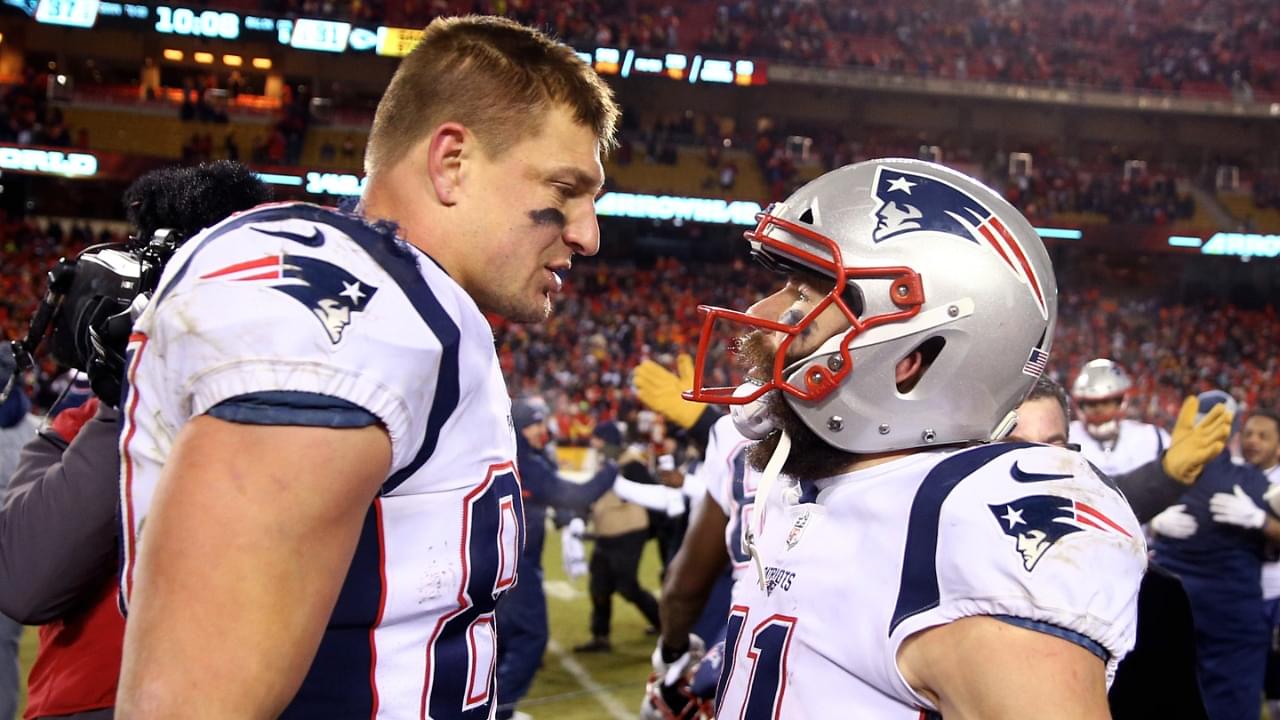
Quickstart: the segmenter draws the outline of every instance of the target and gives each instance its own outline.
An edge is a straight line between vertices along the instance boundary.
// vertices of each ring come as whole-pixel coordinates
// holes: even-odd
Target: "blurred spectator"
[[[234,161],[238,161],[240,157],[240,148],[238,142],[236,141],[234,132],[228,132],[223,141],[224,154],[226,159]]]
[[[15,388],[6,400],[0,404],[0,508],[4,505],[8,486],[22,448],[36,434],[37,424],[30,414],[31,402],[22,388]],[[22,631],[22,625],[4,615],[0,615],[0,718],[14,718],[17,712],[19,680],[18,646]]]
[[[765,271],[743,260],[708,263],[659,258],[650,265],[624,260],[583,260],[567,278],[552,318],[544,325],[518,325],[496,320],[494,325],[500,360],[513,397],[542,394],[547,400],[560,444],[586,444],[594,425],[603,420],[623,421],[630,427],[663,423],[660,418],[645,419],[630,387],[629,372],[646,357],[671,365],[677,353],[694,349],[701,327],[698,303],[745,308],[755,301],[770,279]],[[1050,367],[1052,376],[1068,382],[1085,362],[1096,357],[1111,357],[1127,369],[1134,383],[1129,416],[1171,428],[1183,397],[1215,386],[1229,389],[1248,408],[1280,406],[1280,319],[1277,306],[1249,309],[1206,296],[1182,303],[1176,288],[1182,256],[1129,258],[1084,249],[1055,258],[1061,291],[1059,318]],[[73,254],[93,242],[122,240],[111,236],[97,237],[85,226],[39,228],[25,222],[0,223],[0,330],[8,339],[22,336],[43,291],[46,272],[60,256]],[[708,369],[707,381],[722,385],[735,384],[729,352],[722,348],[720,365]],[[48,388],[56,373],[52,366],[43,368],[33,393],[38,409],[47,409]],[[695,226],[665,230],[691,243]],[[258,136],[254,153],[265,158],[264,137]]]
[[[649,535],[648,514],[644,508],[625,502],[611,491],[596,501],[591,510],[591,525],[595,543],[589,566],[592,609],[590,622],[591,640],[574,648],[574,652],[609,652],[612,646],[610,640],[613,594],[617,593],[637,607],[655,633],[660,624],[658,603],[652,594],[640,586],[637,575],[641,556]],[[620,448],[622,441],[621,431],[612,423],[602,423],[593,434],[603,442],[606,456]],[[629,461],[626,455],[619,458],[619,464],[625,468]]]
[[[496,663],[499,693],[496,719],[507,720],[513,716],[516,704],[526,693],[540,665],[549,636],[546,600],[543,590],[542,560],[548,508],[556,508],[557,524],[566,524],[566,516],[586,512],[591,504],[612,486],[618,472],[616,464],[607,460],[592,478],[583,484],[561,478],[558,466],[547,450],[551,438],[547,426],[547,407],[540,398],[523,398],[513,402],[511,413],[517,444],[517,464],[524,494],[527,535],[518,566],[519,583],[498,606],[497,621],[499,640]]]
[[[1112,90],[1140,90],[1250,98],[1258,85],[1269,93],[1277,89],[1274,61],[1266,51],[1275,49],[1278,12],[1270,0],[1124,0],[1113,4],[960,0],[944,3],[913,0],[887,5],[869,0],[816,3],[809,0],[717,0],[712,23],[703,28],[696,48],[705,52],[768,58],[798,64],[859,68],[890,73],[1063,86],[1089,86]]]
[[[1197,481],[1180,499],[1180,503],[1152,519],[1151,528],[1158,534],[1153,544],[1153,559],[1181,578],[1191,604],[1197,650],[1197,672],[1209,718],[1245,718],[1259,715],[1270,632],[1264,614],[1260,577],[1264,536],[1256,530],[1219,522],[1216,493],[1246,497],[1250,507],[1265,520],[1263,495],[1270,485],[1257,467],[1235,464],[1226,450],[1206,466]],[[1190,533],[1175,528],[1171,533],[1163,530],[1162,518],[1173,512],[1195,519]],[[1216,403],[1234,404],[1225,393],[1213,391],[1201,394],[1200,414],[1205,413]]]

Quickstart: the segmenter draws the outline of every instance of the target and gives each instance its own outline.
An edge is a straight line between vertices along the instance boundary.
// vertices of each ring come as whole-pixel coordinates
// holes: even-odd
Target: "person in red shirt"
[[[0,516],[0,611],[24,624],[40,625],[38,655],[29,677],[27,719],[64,716],[84,720],[111,718],[121,659],[124,622],[116,606],[118,459],[117,451],[118,411],[94,399],[57,415],[51,426],[24,447]]]

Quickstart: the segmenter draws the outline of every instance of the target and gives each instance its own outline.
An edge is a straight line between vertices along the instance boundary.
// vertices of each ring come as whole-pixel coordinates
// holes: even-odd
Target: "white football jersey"
[[[1169,446],[1170,437],[1168,432],[1157,426],[1130,419],[1121,419],[1118,434],[1112,441],[1101,443],[1090,435],[1081,420],[1071,421],[1069,432],[1069,441],[1078,445],[1082,454],[1100,470],[1110,476],[1130,471],[1158,458],[1161,452]]]
[[[1120,492],[1098,477],[1077,453],[1049,446],[1003,443],[962,449],[922,452],[797,489],[780,480],[756,511],[765,513],[757,543],[765,569],[765,588],[752,577],[736,584],[718,696],[718,717],[748,720],[847,718],[918,720],[924,710],[936,710],[904,682],[895,660],[901,643],[912,634],[968,616],[988,615],[1077,642],[1105,660],[1109,684],[1117,663],[1135,644],[1138,587],[1146,566],[1146,548],[1140,527]]]
[[[1280,561],[1263,563],[1261,573],[1261,582],[1264,599],[1268,600],[1280,597]],[[1280,484],[1280,463],[1263,472],[1271,484]]]
[[[744,531],[751,521],[752,510],[760,474],[749,466],[745,452],[753,442],[740,433],[729,415],[724,415],[712,425],[704,460],[697,472],[699,480],[705,483],[708,495],[722,510],[728,519],[725,535],[726,548],[733,566],[733,578],[735,583],[751,572],[751,565],[744,541]]]
[[[124,556],[121,583],[124,602],[134,587],[138,547],[163,464],[183,423],[203,414],[243,423],[336,426],[382,423],[391,438],[393,460],[390,474],[368,512],[355,555],[317,657],[285,717],[489,718],[493,708],[496,641],[494,615],[496,599],[513,586],[524,537],[524,519],[509,402],[495,351],[491,327],[471,298],[430,257],[349,215],[307,204],[268,205],[230,218],[188,241],[170,261],[152,303],[138,320],[131,343],[121,443]]]

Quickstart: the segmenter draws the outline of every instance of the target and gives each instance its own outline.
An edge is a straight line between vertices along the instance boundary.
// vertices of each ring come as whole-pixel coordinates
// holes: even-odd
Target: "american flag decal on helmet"
[[[1038,348],[1032,348],[1029,354],[1029,356],[1022,369],[1023,374],[1039,378],[1044,372],[1047,365],[1048,353]]]
[[[1042,316],[1048,318],[1046,301],[1038,279],[1020,244],[994,211],[963,190],[939,178],[883,166],[878,168],[874,185],[877,204],[873,212],[877,222],[872,238],[877,243],[915,232],[941,232],[985,246],[998,255],[1007,266],[1031,291]]]

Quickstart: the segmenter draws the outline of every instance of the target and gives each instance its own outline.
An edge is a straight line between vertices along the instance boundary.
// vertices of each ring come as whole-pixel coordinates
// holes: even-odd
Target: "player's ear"
[[[895,368],[895,379],[899,392],[909,392],[918,380],[924,369],[924,362],[923,353],[917,349],[898,362]]]
[[[468,149],[468,143],[474,143],[474,139],[463,125],[455,122],[446,122],[437,127],[428,138],[426,144],[426,170],[429,182],[439,202],[446,206],[455,205],[460,199],[464,155]]]

